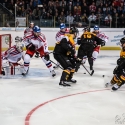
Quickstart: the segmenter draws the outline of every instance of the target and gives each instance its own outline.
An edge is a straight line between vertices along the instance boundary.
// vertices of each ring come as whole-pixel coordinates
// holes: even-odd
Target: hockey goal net
[[[11,47],[12,39],[11,34],[3,34],[1,35],[0,36],[0,73],[1,75],[2,67],[2,52],[7,50],[7,49]]]

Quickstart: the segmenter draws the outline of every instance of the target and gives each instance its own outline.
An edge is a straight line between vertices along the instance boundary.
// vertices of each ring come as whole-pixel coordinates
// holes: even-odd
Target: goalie
[[[117,65],[113,72],[114,75],[110,82],[105,84],[106,87],[111,86],[112,86],[112,90],[115,91],[119,89],[125,82],[125,37],[123,37],[120,41],[120,42],[122,49],[120,53],[120,57],[117,61]]]
[[[8,69],[9,66],[18,66],[18,65],[22,66],[24,64],[21,62],[21,58],[23,60],[24,59],[23,46],[22,41],[21,43],[21,38],[20,37],[16,37],[15,39],[16,45],[13,46],[9,48],[9,49],[2,53],[2,70],[1,74],[4,75],[5,75],[5,70],[3,69]]]

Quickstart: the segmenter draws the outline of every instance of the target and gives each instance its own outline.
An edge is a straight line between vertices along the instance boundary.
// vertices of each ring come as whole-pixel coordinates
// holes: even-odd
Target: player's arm
[[[6,51],[5,51],[3,55],[3,59],[7,59],[9,56],[11,52],[15,51],[15,48],[11,48],[13,47],[10,48]]]
[[[66,38],[63,38],[60,43],[61,47],[66,51],[69,52],[66,54],[70,54],[69,55],[71,54],[74,55],[75,53],[75,48],[69,43],[68,42]]]
[[[93,40],[95,40],[97,45],[105,46],[105,41],[96,36],[94,37],[95,39]]]

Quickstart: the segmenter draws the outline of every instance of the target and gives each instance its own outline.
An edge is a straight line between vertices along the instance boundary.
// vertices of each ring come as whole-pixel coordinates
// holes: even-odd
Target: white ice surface
[[[58,84],[60,79],[61,73],[61,69],[56,70],[57,76],[52,78],[50,73],[41,59],[32,58],[29,72],[28,76],[24,77],[20,75],[12,76],[7,79],[2,77],[0,80],[0,125],[115,125],[120,123],[118,122],[122,122],[122,124],[125,124],[125,86],[122,86],[119,90],[115,92],[111,92],[111,88],[105,88],[104,84],[112,79],[112,71],[116,65],[116,61],[119,57],[119,51],[100,51],[100,55],[94,64],[94,68],[95,72],[93,76],[88,75],[82,66],[78,72],[79,73],[75,73],[74,77],[78,82],[75,84],[70,84],[73,86],[70,88],[59,88]],[[31,113],[29,118],[26,123],[25,120],[29,112]],[[85,66],[89,69],[87,61]],[[51,59],[56,62],[53,58],[51,53]],[[119,117],[120,119],[116,121],[116,117]],[[32,111],[35,107],[37,110]],[[102,75],[106,75],[103,79]],[[66,96],[70,94],[72,96]],[[47,103],[47,101],[51,101]]]

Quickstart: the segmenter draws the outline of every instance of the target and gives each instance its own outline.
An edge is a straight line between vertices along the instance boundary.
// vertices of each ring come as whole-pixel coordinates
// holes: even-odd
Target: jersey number
[[[89,38],[90,39],[92,37],[91,34],[84,34],[84,38]]]

